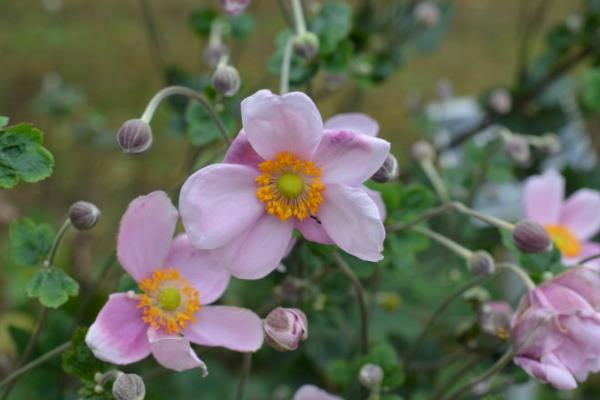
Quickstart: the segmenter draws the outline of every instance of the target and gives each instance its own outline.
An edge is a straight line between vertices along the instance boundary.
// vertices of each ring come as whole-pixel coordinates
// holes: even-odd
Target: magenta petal
[[[176,209],[165,192],[156,191],[147,195],[138,197],[131,202],[121,220],[117,242],[117,254],[119,261],[125,270],[137,281],[149,276],[154,270],[161,267],[168,252],[176,226],[178,215]]]
[[[576,237],[581,240],[586,240],[594,236],[600,229],[600,192],[588,189],[580,189],[567,199],[564,204],[560,216],[559,223],[569,228]]]
[[[389,153],[390,145],[387,141],[380,139],[348,131],[334,131],[326,130],[312,159],[323,171],[322,182],[329,183],[345,184],[355,186],[360,184],[372,177],[384,163]]]
[[[270,159],[280,152],[288,151],[303,159],[309,159],[319,143],[323,132],[323,124],[320,114],[313,101],[307,96],[300,92],[293,92],[281,96],[275,95],[268,90],[260,90],[253,95],[243,100],[241,104],[241,110],[243,127],[248,139],[257,153],[265,159]]]
[[[303,220],[295,222],[295,226],[302,234],[304,238],[310,241],[323,244],[334,244],[333,240],[329,236],[323,227],[321,223],[312,218],[307,218]]]
[[[554,387],[560,390],[572,390],[576,388],[577,384],[572,374],[563,366],[542,363],[533,359],[522,357],[515,357],[514,362],[522,368],[529,374],[532,376],[550,384]]]
[[[137,308],[138,301],[130,298],[124,293],[117,293],[110,296],[107,302],[100,311],[95,321],[89,329],[86,336],[86,343],[97,358],[118,365],[134,363],[147,357],[150,353],[150,346],[146,335],[147,325],[143,322],[141,309]]]
[[[227,164],[214,164],[198,171],[189,177],[182,187],[179,201],[181,218],[190,239],[195,246],[202,249],[210,249],[225,245],[252,226],[264,212],[264,207],[258,200],[255,193],[257,187],[255,181],[258,172],[254,169],[243,165]]]
[[[342,130],[349,131],[373,137],[377,136],[379,129],[379,125],[376,120],[366,114],[358,113],[344,113],[342,114],[338,114],[326,120],[324,124],[324,129],[337,130]]]
[[[180,372],[183,371],[196,368],[201,368],[203,377],[207,377],[208,373],[207,368],[204,362],[200,360],[190,345],[190,341],[185,337],[177,335],[168,335],[154,329],[149,329],[147,334],[152,353],[157,362],[166,368]]]
[[[258,155],[249,142],[244,131],[242,130],[231,144],[226,153],[223,162],[233,164],[240,164],[250,166],[256,169],[260,163],[264,161],[264,159]]]
[[[382,259],[383,242],[385,238],[385,230],[376,204],[366,193],[362,188],[331,184],[326,187],[324,194],[325,200],[319,211],[319,216],[325,230],[335,243],[343,250],[350,254],[367,261],[378,261]]]
[[[219,266],[219,264],[214,258],[213,252],[209,250],[200,250],[194,247],[185,233],[176,237],[172,244],[169,254],[166,259],[165,263],[165,267],[174,268],[179,271],[184,278],[194,287],[199,291],[201,304],[210,304],[219,298],[224,292],[229,284],[230,274],[227,270]]]
[[[187,328],[185,334],[192,342],[200,345],[214,347],[224,347],[234,351],[247,352],[255,352],[262,346],[263,340],[263,334],[262,321],[256,314],[249,310],[237,307],[223,306],[205,306],[196,314],[196,322]]]
[[[362,189],[364,190],[375,203],[376,204],[382,221],[385,221],[387,213],[386,207],[380,192],[371,189],[363,185]]]
[[[297,390],[292,399],[293,400],[343,400],[342,398],[331,394],[313,385],[303,385]]]
[[[547,170],[544,174],[528,178],[525,183],[523,196],[525,217],[543,225],[548,224],[556,224],[559,220],[564,197],[564,188],[565,184],[564,179],[556,170]]]

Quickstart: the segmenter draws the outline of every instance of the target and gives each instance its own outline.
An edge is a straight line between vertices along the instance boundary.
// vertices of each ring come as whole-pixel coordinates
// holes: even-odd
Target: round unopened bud
[[[238,91],[241,85],[241,79],[238,70],[230,65],[224,64],[220,64],[216,69],[211,79],[212,84],[217,93],[229,97],[234,96]]]
[[[419,140],[412,145],[411,152],[413,159],[420,162],[426,160],[433,160],[436,153],[434,147],[428,142],[424,140]]]
[[[539,253],[547,251],[552,248],[552,243],[551,239],[542,225],[530,220],[525,220],[518,223],[515,227],[512,234],[513,241],[518,249],[527,253]]]
[[[142,153],[149,149],[153,141],[152,129],[148,123],[140,119],[130,119],[122,125],[117,134],[117,142],[120,149],[124,152],[130,154],[137,154]]]
[[[379,366],[374,364],[369,363],[362,366],[359,372],[359,380],[362,385],[367,389],[371,390],[371,389],[379,387],[383,381],[384,375],[383,369]]]
[[[286,308],[278,307],[271,311],[263,322],[263,327],[266,341],[274,348],[279,351],[291,351],[296,349],[300,341],[308,338],[308,323],[305,315],[300,309]]]
[[[505,151],[508,157],[514,162],[519,165],[526,165],[531,159],[531,151],[529,143],[523,136],[514,134],[510,134],[505,140]]]
[[[397,159],[391,154],[389,154],[384,163],[380,168],[371,178],[374,181],[380,183],[384,183],[398,179],[399,173],[399,169]]]
[[[468,265],[471,272],[477,275],[483,276],[492,274],[495,270],[495,263],[493,257],[489,253],[485,251],[480,250],[474,252],[468,261]]]
[[[145,385],[141,377],[135,374],[122,374],[114,382],[112,390],[115,400],[143,400],[145,397]]]
[[[88,230],[94,227],[97,223],[101,215],[101,211],[99,210],[97,206],[92,203],[84,201],[77,201],[70,207],[69,212],[69,218],[71,223],[76,229],[81,230]]]
[[[489,96],[488,101],[489,106],[492,111],[498,114],[506,114],[511,111],[512,105],[512,97],[509,91],[503,88],[499,88],[492,91]]]
[[[487,302],[480,307],[479,314],[479,325],[482,331],[486,333],[503,339],[507,339],[511,320],[513,313],[512,307],[507,302]]]
[[[318,36],[314,32],[307,31],[302,34],[297,36],[294,38],[293,47],[295,53],[305,58],[310,60],[316,56],[319,50],[320,45]]]
[[[418,4],[415,8],[414,12],[414,16],[418,24],[428,28],[435,26],[439,22],[440,16],[440,11],[438,7],[434,4],[427,1],[423,1]]]

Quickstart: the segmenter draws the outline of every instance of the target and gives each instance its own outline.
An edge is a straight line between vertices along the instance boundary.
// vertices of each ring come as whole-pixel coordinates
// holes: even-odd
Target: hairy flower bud
[[[420,162],[426,160],[433,160],[436,153],[434,147],[428,142],[424,140],[419,140],[412,145],[411,152],[413,159]]]
[[[489,253],[485,251],[480,250],[474,252],[468,261],[468,265],[471,272],[477,275],[481,275],[482,276],[492,274],[495,270],[495,263],[492,257]]]
[[[308,336],[308,324],[305,314],[299,309],[277,307],[269,313],[263,322],[263,326],[266,341],[275,349],[281,351],[291,351],[296,349],[301,340],[305,340]]]
[[[71,223],[76,229],[81,230],[88,230],[94,227],[97,223],[101,215],[101,211],[99,210],[97,206],[89,202],[83,201],[77,201],[70,207],[69,212],[69,218]]]
[[[123,374],[118,376],[113,385],[112,392],[115,400],[143,400],[145,397],[145,385],[141,377],[135,374]]]
[[[479,319],[479,325],[482,331],[490,335],[496,336],[501,339],[508,339],[511,319],[513,314],[512,306],[505,302],[487,302],[480,307],[478,319]]]
[[[518,223],[515,227],[512,234],[513,241],[520,250],[527,253],[539,253],[547,251],[552,248],[552,243],[551,239],[542,225],[530,220],[525,220]]]
[[[315,57],[319,50],[320,45],[318,36],[314,32],[307,31],[300,35],[295,37],[293,44],[294,52],[299,55],[307,59],[311,59]]]
[[[229,97],[234,96],[238,91],[241,85],[241,78],[236,68],[230,65],[224,64],[220,64],[216,69],[211,79],[212,84],[217,93]]]
[[[152,129],[148,123],[140,119],[130,119],[122,125],[117,134],[117,142],[120,149],[124,152],[130,154],[137,154],[142,153],[149,149],[153,141]]]
[[[503,88],[499,88],[492,91],[489,96],[488,101],[488,105],[492,111],[498,114],[506,114],[511,111],[512,105],[512,97],[509,91]]]
[[[374,181],[380,183],[385,183],[397,179],[399,175],[399,169],[397,159],[391,154],[389,154],[383,165],[380,168],[371,178]]]
[[[373,364],[366,364],[361,367],[359,374],[359,381],[365,388],[370,390],[380,386],[382,382],[384,377],[384,373],[381,367],[377,365]]]
[[[514,162],[519,165],[526,165],[531,159],[531,152],[529,144],[527,140],[523,136],[514,134],[510,134],[505,141],[505,151],[509,158]]]
[[[415,8],[414,12],[414,16],[418,24],[428,28],[435,26],[439,22],[440,18],[440,11],[438,7],[434,4],[427,1],[423,1],[418,4]]]

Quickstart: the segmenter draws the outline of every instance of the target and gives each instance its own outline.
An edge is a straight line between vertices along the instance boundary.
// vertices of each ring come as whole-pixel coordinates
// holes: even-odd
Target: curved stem
[[[360,309],[361,325],[360,342],[361,354],[364,355],[368,354],[368,315],[364,289],[360,281],[354,272],[339,253],[333,253],[333,256],[340,269],[350,280],[355,290]]]
[[[411,230],[422,234],[436,241],[449,249],[455,253],[459,256],[467,260],[471,257],[473,253],[469,250],[445,236],[431,230],[427,228],[419,226],[412,226]]]
[[[500,270],[504,269],[511,272],[517,276],[523,283],[526,287],[528,291],[535,289],[535,283],[531,279],[527,273],[520,267],[514,264],[508,263],[500,263],[496,266]]]
[[[31,362],[16,370],[9,375],[4,378],[0,383],[0,387],[13,381],[19,377],[23,374],[36,367],[42,364],[55,356],[60,354],[69,349],[71,342],[67,342],[62,344]]]
[[[173,95],[182,95],[194,100],[203,106],[217,126],[224,141],[229,145],[231,142],[226,129],[222,121],[208,100],[201,94],[189,88],[182,86],[168,86],[156,93],[150,101],[140,119],[147,123],[150,123],[155,112],[160,103],[166,98]]]
[[[59,230],[55,238],[51,248],[47,257],[43,264],[44,268],[51,268],[54,262],[54,260],[59,245],[66,232],[71,225],[71,222],[69,218],[67,218]]]
[[[252,353],[243,353],[242,370],[236,396],[236,400],[242,400],[244,396],[245,385],[249,374],[251,369],[252,359]]]
[[[457,382],[474,367],[484,358],[484,354],[476,354],[471,357],[468,360],[461,368],[449,377],[446,383],[445,383],[437,389],[431,397],[431,400],[436,400],[441,398],[443,394],[448,392],[454,385]]]
[[[288,39],[285,46],[284,51],[282,65],[280,81],[280,95],[286,94],[289,90],[289,78],[291,65],[294,37],[292,34]]]
[[[487,214],[481,213],[470,208],[461,203],[455,202],[454,207],[461,213],[472,217],[480,220],[489,224],[497,227],[501,229],[512,230],[514,229],[514,224],[513,224],[501,219]]]
[[[439,215],[449,211],[455,208],[455,204],[451,202],[445,203],[440,206],[431,209],[425,212],[418,216],[414,219],[408,222],[400,224],[392,225],[387,228],[388,232],[395,232],[404,230],[412,227],[428,220]]]
[[[420,162],[421,167],[425,173],[432,185],[435,191],[442,202],[450,202],[450,197],[446,187],[438,171],[430,159],[425,159]]]
[[[307,32],[306,25],[304,16],[303,11],[302,0],[291,0],[295,26],[297,35],[302,35]]]

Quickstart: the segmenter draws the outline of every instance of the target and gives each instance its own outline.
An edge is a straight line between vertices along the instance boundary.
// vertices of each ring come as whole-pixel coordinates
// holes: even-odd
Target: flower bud
[[[552,248],[552,243],[551,239],[543,227],[539,224],[530,220],[525,220],[518,223],[515,227],[512,234],[513,241],[517,248],[526,253],[539,253],[547,251]]]
[[[502,339],[508,339],[508,333],[510,328],[510,324],[513,313],[512,307],[507,302],[487,302],[480,307],[478,319],[479,319],[479,325],[482,331],[490,335],[492,335]]]
[[[211,81],[213,86],[217,93],[227,97],[234,96],[239,90],[241,83],[240,75],[235,67],[225,64],[220,64],[213,74]]]
[[[289,308],[278,307],[269,313],[263,322],[263,326],[266,341],[274,348],[279,351],[291,351],[296,349],[301,340],[305,340],[308,336],[308,323],[305,315],[301,310]]]
[[[97,206],[89,202],[83,201],[77,201],[70,207],[69,212],[69,218],[71,223],[76,229],[81,230],[88,230],[94,227],[97,223],[101,215],[101,211],[99,210]]]
[[[434,147],[428,142],[424,140],[419,140],[412,145],[411,152],[413,159],[419,162],[426,160],[433,160],[436,153]]]
[[[366,364],[361,367],[359,374],[359,380],[362,385],[367,389],[371,390],[380,386],[383,380],[384,373],[381,367],[377,365],[373,364]]]
[[[142,153],[149,149],[153,141],[152,129],[148,123],[140,119],[130,119],[122,125],[117,134],[117,142],[120,149],[124,152],[130,154],[137,154]]]
[[[312,32],[308,31],[294,38],[293,46],[294,52],[298,55],[310,60],[315,57],[318,53],[320,45],[318,36]]]
[[[380,168],[371,178],[374,181],[380,183],[385,183],[397,179],[399,175],[399,169],[397,159],[391,154],[389,154],[384,163]]]
[[[212,67],[216,67],[223,56],[228,55],[229,51],[228,47],[219,40],[214,43],[209,43],[207,47],[204,50],[203,54],[203,58],[207,65]]]
[[[143,400],[145,397],[145,386],[141,377],[135,374],[121,374],[114,382],[112,390],[115,400]]]
[[[468,261],[468,265],[471,272],[477,275],[483,276],[492,274],[495,270],[495,263],[492,257],[489,253],[485,251],[480,250],[474,252]]]
[[[428,28],[435,26],[439,22],[440,16],[440,11],[438,7],[434,4],[427,1],[423,1],[418,4],[415,8],[414,12],[414,16],[418,24]]]
[[[512,99],[511,95],[509,91],[503,88],[499,88],[492,91],[489,96],[488,101],[488,105],[492,111],[498,114],[506,114],[511,111],[512,105]]]
[[[526,165],[531,159],[531,152],[529,144],[527,140],[523,136],[514,134],[510,134],[505,141],[505,151],[509,158],[514,162],[519,165]]]

